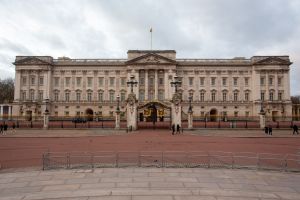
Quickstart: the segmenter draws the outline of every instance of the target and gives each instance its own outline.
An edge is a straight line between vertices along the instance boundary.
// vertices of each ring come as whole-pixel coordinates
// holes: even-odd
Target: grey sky
[[[67,1],[61,0],[21,0],[17,1],[11,0],[0,0],[0,78],[14,77],[14,67],[12,63],[16,55],[49,55],[54,57],[65,56],[73,58],[126,58],[127,49],[150,49],[150,38],[149,29],[153,26],[153,49],[173,49],[177,51],[177,57],[202,58],[230,58],[239,56],[250,57],[254,55],[290,55],[291,61],[295,64],[291,65],[291,87],[293,95],[300,95],[300,42],[300,0],[186,0],[182,1],[170,0],[105,0],[92,0],[88,1],[72,0]]]

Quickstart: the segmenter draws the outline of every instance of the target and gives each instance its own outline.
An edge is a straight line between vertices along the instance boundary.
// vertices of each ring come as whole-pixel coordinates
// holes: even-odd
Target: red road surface
[[[124,135],[99,136],[73,137],[0,137],[0,163],[2,168],[24,167],[33,166],[41,166],[42,162],[42,153],[47,151],[54,152],[61,152],[84,151],[88,152],[103,151],[216,151],[239,152],[270,153],[278,153],[287,154],[285,153],[298,154],[300,143],[300,137],[278,138],[264,137],[252,138],[242,137],[220,137],[222,136],[209,137],[185,134],[172,136],[168,130],[144,130],[139,133],[128,134]]]

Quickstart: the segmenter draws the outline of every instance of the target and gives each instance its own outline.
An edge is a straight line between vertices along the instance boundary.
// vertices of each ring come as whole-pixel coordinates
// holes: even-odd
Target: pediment
[[[130,60],[125,63],[127,64],[176,64],[176,61],[160,55],[153,53],[149,53],[144,55]]]
[[[15,62],[13,63],[16,65],[50,65],[53,63],[50,63],[35,57],[28,57],[23,59],[22,59]]]
[[[258,61],[253,64],[255,65],[288,65],[293,64],[290,61],[282,59],[278,57],[269,57]]]

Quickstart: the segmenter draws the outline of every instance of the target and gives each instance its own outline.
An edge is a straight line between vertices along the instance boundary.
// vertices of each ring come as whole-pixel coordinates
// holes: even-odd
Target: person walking
[[[295,123],[293,126],[293,136],[295,133],[299,134],[298,129],[298,127]]]
[[[264,130],[266,135],[267,134],[268,134],[269,131],[267,126],[265,126]]]
[[[0,133],[4,134],[3,133],[3,126],[4,125],[0,124]]]
[[[172,124],[172,135],[176,134],[175,133],[175,124]]]
[[[16,127],[14,122],[12,125],[12,133],[16,133],[16,128],[15,130]]]
[[[268,129],[269,131],[269,135],[272,135],[272,127],[270,125]]]
[[[181,125],[177,124],[177,129],[176,133],[180,134],[180,126]]]
[[[4,124],[3,127],[3,135],[7,135],[6,134],[8,128],[8,125],[6,124]]]

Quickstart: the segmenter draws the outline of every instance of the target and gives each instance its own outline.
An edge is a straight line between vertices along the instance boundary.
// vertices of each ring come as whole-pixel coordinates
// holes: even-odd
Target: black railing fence
[[[229,152],[185,152],[181,151],[147,152],[133,152],[73,152],[68,153],[64,152],[47,152],[43,154],[43,170],[65,168],[65,169],[82,168],[91,168],[114,167],[153,167],[166,168],[171,167],[178,168],[182,167],[193,168],[226,168],[239,169],[243,168],[248,169],[266,169],[288,171],[293,171],[300,172],[300,156],[295,154],[277,154],[263,153],[241,152],[237,153]]]

